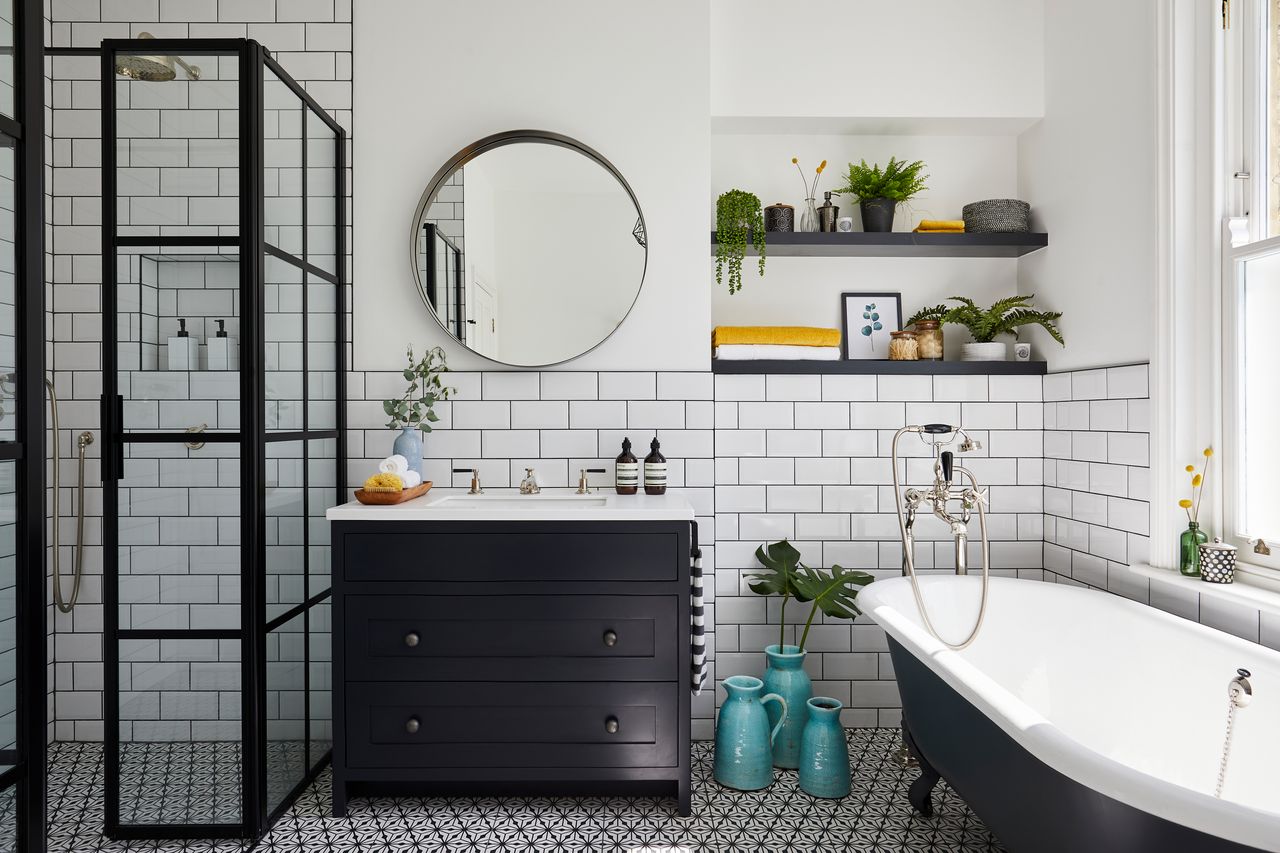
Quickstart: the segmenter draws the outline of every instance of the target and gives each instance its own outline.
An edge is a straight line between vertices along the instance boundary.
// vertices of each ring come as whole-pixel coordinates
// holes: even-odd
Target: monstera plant
[[[781,597],[779,647],[785,645],[785,611],[788,601],[793,598],[802,603],[812,603],[798,643],[799,648],[803,653],[814,618],[819,611],[834,618],[852,619],[861,613],[856,604],[857,591],[874,580],[873,576],[861,571],[845,569],[838,565],[833,565],[830,570],[809,567],[801,562],[801,553],[786,539],[758,548],[755,555],[764,569],[748,575],[750,588],[755,594]]]

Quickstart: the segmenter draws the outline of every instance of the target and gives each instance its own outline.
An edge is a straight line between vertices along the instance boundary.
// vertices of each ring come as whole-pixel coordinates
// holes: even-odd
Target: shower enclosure
[[[104,40],[102,55],[104,397],[103,402],[105,720],[105,830],[117,838],[250,837],[260,834],[317,772],[330,752],[330,581],[326,509],[344,499],[344,130],[252,39]]]

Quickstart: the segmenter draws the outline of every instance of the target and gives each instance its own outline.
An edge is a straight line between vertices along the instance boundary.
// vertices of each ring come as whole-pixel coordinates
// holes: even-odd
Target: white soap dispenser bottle
[[[179,330],[176,336],[168,338],[167,352],[168,356],[168,370],[175,370],[190,371],[199,369],[199,344],[197,339],[190,336],[186,328],[186,322],[185,318],[178,318]]]
[[[218,329],[214,337],[207,340],[208,368],[212,371],[238,370],[238,359],[235,344],[235,339],[228,336],[225,327],[225,319],[216,319]]]

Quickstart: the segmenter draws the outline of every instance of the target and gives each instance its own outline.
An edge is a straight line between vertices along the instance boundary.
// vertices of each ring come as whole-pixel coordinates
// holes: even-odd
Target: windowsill
[[[1215,584],[1184,576],[1175,570],[1158,568],[1143,564],[1135,564],[1128,567],[1130,571],[1155,582],[1181,588],[1187,591],[1250,607],[1275,615],[1280,615],[1280,591],[1269,578],[1260,577],[1256,568],[1238,564],[1235,584]]]

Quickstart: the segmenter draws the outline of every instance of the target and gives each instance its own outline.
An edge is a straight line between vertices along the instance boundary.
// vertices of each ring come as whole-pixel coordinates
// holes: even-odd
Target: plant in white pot
[[[939,305],[922,309],[912,316],[905,325],[910,326],[921,320],[933,320],[966,326],[974,340],[964,345],[962,351],[962,361],[1007,361],[1007,343],[995,339],[1002,335],[1013,335],[1016,339],[1020,326],[1039,325],[1059,344],[1066,345],[1056,323],[1063,314],[1036,310],[1031,305],[1033,295],[1004,298],[984,309],[971,299],[964,297],[951,297],[950,300],[962,303],[957,306]]]

